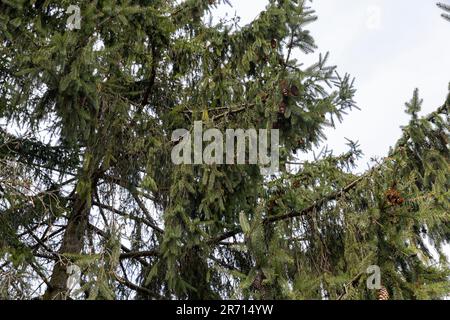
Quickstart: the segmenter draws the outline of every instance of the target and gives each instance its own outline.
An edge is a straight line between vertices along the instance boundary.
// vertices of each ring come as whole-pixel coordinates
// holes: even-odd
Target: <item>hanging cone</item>
[[[378,290],[377,295],[377,299],[380,300],[389,300],[389,293],[387,289],[383,286],[384,287],[380,287],[382,288]]]

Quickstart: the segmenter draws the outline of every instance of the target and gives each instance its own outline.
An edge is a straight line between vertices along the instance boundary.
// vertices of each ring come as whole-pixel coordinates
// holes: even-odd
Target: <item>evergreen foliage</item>
[[[348,152],[338,156],[326,150],[313,160],[300,163],[296,172],[284,169],[299,154],[307,154],[325,142],[324,130],[342,120],[355,106],[353,81],[349,75],[340,76],[323,54],[314,66],[305,67],[293,57],[295,51],[314,52],[316,45],[306,26],[317,19],[306,0],[270,0],[265,10],[249,24],[241,27],[236,19],[208,23],[209,10],[226,0],[123,0],[76,1],[81,9],[81,29],[68,30],[66,9],[73,1],[5,0],[0,3],[0,118],[6,125],[0,131],[0,298],[87,299],[212,299],[243,298],[266,299],[377,299],[377,292],[366,287],[366,267],[377,264],[382,270],[382,283],[392,299],[441,299],[449,293],[449,265],[442,247],[450,241],[449,190],[449,99],[428,117],[419,116],[422,103],[417,90],[405,109],[412,119],[387,157],[378,160],[373,168],[358,176],[352,169],[361,152],[357,144],[350,141]],[[171,131],[181,128],[192,130],[195,121],[201,121],[206,128],[280,129],[281,174],[264,178],[256,165],[174,165],[171,161]],[[71,291],[67,288],[70,266],[76,265],[81,271],[80,287]]]
[[[442,17],[447,20],[450,21],[450,5],[442,3],[437,3],[437,6],[443,10],[444,10],[445,13],[442,13]]]

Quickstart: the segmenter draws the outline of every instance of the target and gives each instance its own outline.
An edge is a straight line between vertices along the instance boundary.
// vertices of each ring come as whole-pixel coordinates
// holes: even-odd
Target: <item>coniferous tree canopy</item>
[[[339,75],[324,54],[312,67],[292,58],[297,51],[312,53],[317,48],[306,26],[317,19],[307,0],[270,0],[265,10],[249,24],[240,27],[235,19],[209,23],[209,10],[226,0],[116,0],[75,1],[80,8],[81,28],[67,28],[67,9],[74,1],[43,1],[3,0],[0,7],[0,299],[226,299],[231,298],[278,299],[377,299],[377,291],[366,287],[367,267],[380,266],[382,284],[392,299],[442,299],[449,291],[449,265],[442,246],[450,241],[449,164],[449,122],[450,94],[431,115],[419,117],[422,103],[417,90],[405,107],[410,119],[396,145],[367,172],[355,175],[353,168],[361,153],[357,144],[349,141],[349,151],[339,156],[325,150],[312,161],[296,163],[296,170],[286,170],[286,164],[296,161],[294,156],[308,153],[325,143],[324,129],[338,123],[355,107],[353,81],[349,75]],[[182,127],[192,131],[195,121],[202,121],[205,128],[232,129],[280,129],[280,174],[262,176],[257,165],[176,165],[171,162],[172,132]],[[73,291],[68,284],[79,278]]]

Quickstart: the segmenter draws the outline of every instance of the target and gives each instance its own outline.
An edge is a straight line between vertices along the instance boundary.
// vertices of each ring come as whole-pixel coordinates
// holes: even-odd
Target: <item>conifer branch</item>
[[[156,250],[148,250],[146,251],[131,251],[123,253],[120,255],[120,259],[141,258],[139,257],[154,257],[159,256],[159,252]]]
[[[144,218],[133,215],[120,210],[108,205],[103,204],[97,201],[93,201],[93,205],[100,208],[107,210],[110,212],[118,215],[125,218],[128,218],[137,222],[142,223],[152,228],[154,228],[155,227],[153,223]]]
[[[300,211],[296,211],[281,215],[267,217],[263,219],[263,223],[271,223],[303,216],[305,216],[321,208],[326,204],[330,202],[338,199],[357,187],[361,182],[372,176],[373,172],[380,170],[385,162],[381,162],[381,163],[372,168],[363,175],[353,181],[343,188],[326,196],[321,198],[313,203],[311,205]],[[236,227],[236,228],[222,234],[208,241],[208,243],[217,243],[232,237],[242,232],[241,227]],[[434,118],[444,113],[448,112],[449,104],[447,103],[437,109],[437,110],[424,118],[429,122]],[[391,156],[384,159],[385,160],[389,159],[401,149],[409,138],[409,134],[404,130],[404,135],[394,151]]]
[[[114,271],[113,275],[116,280],[123,285],[124,285],[130,289],[142,294],[147,295],[154,297],[156,296],[157,299],[161,299],[162,297],[156,294],[150,290],[144,287],[137,285],[126,279],[120,276],[116,273]]]
[[[441,9],[447,12],[448,13],[442,13],[441,16],[445,19],[449,21],[450,21],[450,5],[449,5],[442,3],[437,3],[437,6]]]
[[[107,238],[107,234],[102,230],[95,226],[91,224],[89,224],[88,227],[99,235],[106,239]],[[138,256],[136,257],[128,257],[134,259],[141,263],[144,267],[148,267],[149,266],[148,262],[142,259]],[[132,250],[121,244],[120,246],[122,251],[124,251],[125,254],[128,254],[133,251]]]

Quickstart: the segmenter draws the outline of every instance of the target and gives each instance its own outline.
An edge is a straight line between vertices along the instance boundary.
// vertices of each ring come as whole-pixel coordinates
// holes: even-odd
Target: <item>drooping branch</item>
[[[157,299],[163,298],[145,287],[139,286],[124,278],[114,273],[113,275],[116,280],[123,285],[124,285],[130,289],[145,295],[149,295],[155,297],[155,295]]]
[[[103,204],[97,201],[93,201],[93,205],[100,208],[107,210],[122,217],[127,218],[128,218],[137,222],[142,223],[150,227],[156,231],[163,234],[163,230],[153,224],[152,222],[145,218],[135,216],[131,214],[127,213],[108,205]]]
[[[107,236],[106,232],[91,224],[89,224],[88,227],[99,235],[103,237],[103,238],[107,238]],[[147,267],[149,266],[148,262],[142,259],[141,258],[140,256],[136,256],[136,257],[131,256],[128,258],[132,258],[136,260],[140,263],[145,267]],[[130,254],[131,251],[132,253],[132,250],[121,244],[121,250],[126,254]]]
[[[267,217],[262,221],[265,223],[272,223],[294,218],[308,215],[316,210],[318,210],[331,201],[337,200],[358,186],[362,182],[371,177],[373,173],[379,170],[383,167],[384,162],[400,151],[407,142],[410,137],[409,131],[404,130],[404,134],[391,154],[390,157],[385,158],[381,163],[375,166],[358,178],[353,181],[343,188],[317,200],[307,207],[300,211],[295,211],[280,215]],[[235,228],[207,241],[212,244],[220,242],[243,232],[239,226]],[[442,114],[448,114],[448,109],[450,108],[450,104],[447,102],[437,109],[437,110],[424,118],[428,121],[432,121],[436,117]]]

